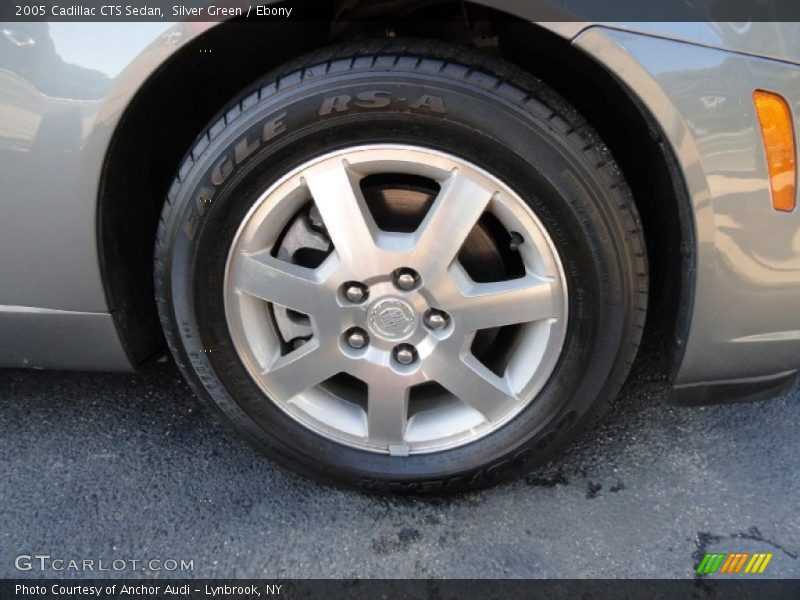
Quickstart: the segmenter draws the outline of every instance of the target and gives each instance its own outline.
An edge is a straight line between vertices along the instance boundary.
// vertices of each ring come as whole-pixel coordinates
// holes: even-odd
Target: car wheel
[[[480,487],[506,479],[544,461],[593,422],[618,391],[634,357],[644,321],[647,297],[646,253],[639,218],[621,172],[601,140],[575,110],[542,82],[499,60],[438,43],[392,40],[333,47],[295,62],[266,77],[230,103],[199,138],[184,161],[169,192],[158,234],[155,277],[161,318],[174,358],[196,391],[211,401],[240,434],[275,461],[319,480],[377,491],[446,491]]]

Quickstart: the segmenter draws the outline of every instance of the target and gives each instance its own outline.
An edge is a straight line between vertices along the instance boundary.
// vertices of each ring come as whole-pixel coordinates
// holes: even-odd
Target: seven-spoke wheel
[[[502,182],[464,160],[432,150],[408,146],[377,145],[351,148],[308,161],[273,185],[256,202],[237,233],[228,260],[225,291],[227,316],[237,351],[264,392],[294,419],[325,436],[353,447],[400,455],[441,450],[474,441],[501,426],[527,405],[545,383],[558,358],[567,326],[567,295],[560,261],[548,234],[524,202]],[[377,224],[361,182],[378,176],[389,186],[410,176],[436,190],[414,229],[403,232],[385,230]],[[474,230],[490,217],[500,231],[499,240],[515,240],[517,266],[488,281],[475,281],[462,259]],[[310,267],[295,258],[300,252],[280,252],[287,228],[312,210],[320,215],[328,239]],[[500,364],[488,364],[475,349],[475,340],[505,328],[516,349]],[[276,310],[302,316],[308,322],[308,341],[298,348],[288,347],[274,316]],[[366,385],[366,402],[358,393]]]

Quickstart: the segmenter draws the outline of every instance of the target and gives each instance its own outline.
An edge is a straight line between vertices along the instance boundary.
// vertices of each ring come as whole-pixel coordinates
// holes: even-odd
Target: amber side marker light
[[[785,99],[776,93],[760,90],[755,90],[753,97],[761,129],[769,173],[773,208],[780,211],[791,211],[795,208],[796,198],[796,153],[791,111]]]

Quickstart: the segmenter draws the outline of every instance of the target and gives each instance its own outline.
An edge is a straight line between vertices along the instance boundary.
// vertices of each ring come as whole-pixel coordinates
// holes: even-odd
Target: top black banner
[[[431,21],[449,19],[448,12],[436,10],[446,4],[459,4],[453,0],[352,0],[279,2],[268,0],[117,0],[0,0],[0,21],[11,22],[129,22],[222,21],[234,19],[245,21],[290,21],[301,22],[357,19],[362,22],[389,13],[402,19]],[[493,19],[504,18],[543,22],[710,22],[775,22],[800,21],[800,0],[476,0],[470,4],[493,10]]]

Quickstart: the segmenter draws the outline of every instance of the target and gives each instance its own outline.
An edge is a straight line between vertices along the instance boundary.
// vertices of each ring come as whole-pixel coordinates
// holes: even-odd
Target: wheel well
[[[647,319],[642,343],[656,370],[672,379],[682,360],[689,329],[695,284],[695,234],[692,208],[685,182],[676,158],[659,125],[635,94],[606,69],[568,41],[534,25],[506,20],[499,24],[502,56],[547,82],[571,103],[598,132],[620,166],[631,189],[642,223],[648,250],[650,292]],[[548,60],[537,60],[544,55]]]
[[[119,124],[108,153],[101,184],[98,217],[99,246],[108,299],[118,330],[133,362],[140,363],[161,351],[164,345],[155,304],[152,276],[155,234],[167,189],[186,150],[218,110],[253,80],[290,59],[333,42],[386,35],[426,37],[472,46],[502,57],[548,82],[585,116],[609,146],[630,185],[641,216],[648,245],[651,291],[645,341],[671,339],[672,352],[664,353],[664,372],[673,371],[680,359],[689,322],[694,268],[694,234],[690,202],[674,156],[654,120],[616,78],[570,43],[539,26],[475,5],[467,5],[471,12],[464,12],[464,3],[445,3],[420,10],[435,10],[436,28],[423,18],[383,21],[370,14],[363,24],[299,23],[247,23],[232,21],[218,25],[188,43],[147,81],[129,106]],[[449,10],[456,11],[446,27],[440,27]],[[317,15],[325,12],[320,2],[313,3]],[[326,4],[332,19],[335,9],[333,2]]]

